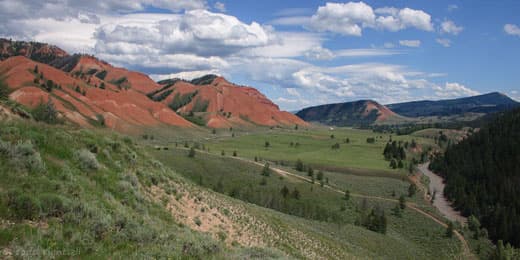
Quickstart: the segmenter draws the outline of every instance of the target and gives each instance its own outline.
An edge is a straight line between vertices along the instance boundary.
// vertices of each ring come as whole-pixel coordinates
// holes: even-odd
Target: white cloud
[[[314,60],[330,60],[336,57],[336,55],[330,50],[326,48],[324,48],[320,46],[317,46],[313,48],[304,53],[304,55],[307,59]]]
[[[511,24],[507,24],[505,25],[504,26],[504,30],[507,34],[516,36],[520,36],[520,29],[517,25]]]
[[[441,33],[445,33],[454,35],[458,35],[459,33],[463,31],[464,28],[461,26],[457,26],[453,21],[449,20],[444,20],[441,24],[441,30],[440,28]]]
[[[210,74],[221,75],[220,71],[215,69],[211,69],[213,70],[207,70],[189,71],[185,71],[177,73],[165,74],[151,74],[150,76],[153,80],[158,81],[166,79],[178,78],[187,80],[191,80],[195,78],[202,77],[202,76]]]
[[[510,94],[511,98],[512,98],[517,101],[520,102],[520,92],[516,91],[517,90],[514,90],[510,91]]]
[[[269,24],[276,25],[295,26],[307,26],[310,22],[310,17],[306,16],[290,16],[286,17],[280,17],[270,21]]]
[[[329,32],[338,33],[343,35],[356,36],[361,36],[363,28],[373,28],[392,31],[397,31],[409,28],[414,28],[426,31],[433,31],[433,25],[431,21],[431,16],[422,10],[416,10],[408,8],[400,9],[389,7],[379,8],[375,10],[370,6],[363,2],[333,3],[328,2],[324,6],[320,6],[315,14],[311,18],[309,28],[321,32]]]
[[[297,97],[301,97],[301,95],[296,88],[287,88],[286,90],[289,95]]]
[[[384,8],[380,9],[376,9],[376,13],[383,14],[387,14],[387,16],[379,16],[376,21],[378,28],[385,29],[391,31],[397,31],[402,30],[408,28],[414,28],[425,31],[433,31],[433,25],[431,21],[431,16],[427,13],[421,10],[417,10],[406,8],[399,10],[392,8]]]
[[[347,3],[328,3],[324,6],[320,6],[315,14],[311,18],[311,28],[318,31],[323,32],[328,31],[348,35],[361,36],[362,32],[362,27],[373,26],[376,17],[373,11],[372,7],[362,2],[349,2]]]
[[[435,93],[437,97],[444,98],[462,97],[465,96],[472,96],[480,94],[480,93],[469,88],[461,84],[457,83],[452,83],[446,82],[444,86],[438,86],[434,87]]]
[[[451,45],[451,40],[446,38],[438,38],[437,37],[436,42],[445,47],[450,47]]]
[[[458,7],[456,4],[450,4],[451,5],[448,5],[447,9],[450,13],[451,12],[455,10],[459,8]]]
[[[216,3],[215,1],[214,8],[217,10],[221,12],[226,12],[226,7],[224,3],[220,2],[217,1]]]
[[[401,46],[412,47],[420,47],[421,43],[421,41],[419,40],[400,40],[399,43]]]
[[[395,44],[390,42],[385,42],[383,46],[385,48],[394,48],[395,46]]]

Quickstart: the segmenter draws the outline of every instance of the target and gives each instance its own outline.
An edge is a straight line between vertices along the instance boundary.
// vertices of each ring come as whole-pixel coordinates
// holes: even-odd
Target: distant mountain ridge
[[[408,117],[439,116],[448,116],[467,113],[471,112],[476,113],[491,113],[505,111],[520,106],[520,104],[502,93],[496,92],[491,92],[491,93],[469,97],[453,99],[433,101],[425,100],[391,104],[385,105],[390,109],[396,113]]]
[[[372,100],[359,100],[359,101],[322,105],[305,108],[295,114],[306,121],[317,122],[328,125],[343,126],[366,126],[378,122],[383,122],[388,120],[400,118],[401,117],[386,107]]]

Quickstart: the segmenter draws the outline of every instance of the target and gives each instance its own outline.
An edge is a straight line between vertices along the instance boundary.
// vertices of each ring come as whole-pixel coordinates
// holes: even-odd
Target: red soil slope
[[[43,43],[27,42],[23,42],[13,41],[5,39],[0,39],[0,61],[8,58],[12,56],[24,56],[34,60],[43,62],[50,61],[58,58],[62,58],[68,56],[68,53],[61,49],[55,46]]]
[[[221,77],[216,77],[210,84],[202,85],[196,85],[183,81],[178,81],[171,87],[155,95],[156,97],[167,91],[173,91],[161,102],[165,104],[169,104],[174,100],[175,94],[180,96],[192,93],[196,93],[189,103],[177,109],[178,113],[187,114],[193,111],[205,119],[208,127],[217,128],[225,128],[235,126],[253,126],[257,125],[268,126],[292,126],[296,125],[305,126],[308,124],[298,117],[290,113],[284,111],[280,111],[278,106],[272,102],[257,90],[251,87],[238,86],[229,82]],[[196,107],[198,103],[207,103],[207,107],[205,111],[199,111]]]
[[[121,83],[120,85],[124,88],[126,87],[144,93],[148,93],[158,88],[160,86],[146,75],[141,73],[127,70],[123,68],[115,67],[92,56],[82,55],[77,63],[71,72],[81,72],[84,74],[91,70],[96,70],[96,74],[106,71],[106,77],[103,79],[108,82],[117,82],[119,79]]]
[[[181,114],[195,122],[215,128],[224,128],[236,126],[281,126],[308,125],[305,121],[290,113],[279,110],[279,107],[254,88],[235,85],[220,77],[215,78],[211,76],[209,80],[194,83],[180,81],[172,87],[155,94],[162,95],[165,99],[154,101],[146,95],[158,91],[164,86],[157,83],[144,74],[117,67],[89,55],[70,55],[58,47],[43,43],[15,41],[0,39],[0,74],[14,91],[10,94],[10,98],[24,105],[33,108],[42,102],[52,101],[64,117],[75,123],[85,127],[95,126],[102,116],[107,127],[127,132],[138,126],[146,126],[169,125],[187,127],[193,127],[193,124],[177,114]],[[169,106],[176,94],[183,95],[196,92],[192,99],[174,111]],[[48,80],[53,82],[54,87],[50,90],[46,86]],[[34,66],[39,66],[36,74]],[[163,93],[168,91],[173,93]]]
[[[162,103],[152,101],[142,93],[131,88],[127,90],[119,88],[113,84],[99,79],[94,76],[72,77],[73,73],[67,73],[45,64],[35,62],[23,56],[16,56],[0,62],[0,69],[6,82],[14,91],[10,94],[10,98],[24,105],[32,108],[43,102],[47,102],[50,97],[58,111],[67,119],[83,127],[91,127],[98,119],[99,115],[103,116],[106,126],[124,132],[131,132],[138,126],[151,126],[166,125],[192,127],[192,124],[178,115]],[[41,86],[50,79],[62,88],[54,88],[49,92]],[[35,78],[41,78],[39,73],[43,74],[43,79],[37,79],[40,81],[35,83]],[[102,82],[106,85],[105,89],[98,88]],[[34,67],[38,65],[38,74],[34,73]],[[129,77],[133,77],[132,73],[128,73]],[[82,93],[76,92],[77,87]]]
[[[389,118],[393,117],[398,116],[397,114],[385,106],[373,101],[366,101],[366,105],[364,114],[362,115],[366,116],[369,115],[372,110],[374,110],[378,111],[378,118],[377,116],[376,122],[380,122],[384,121]]]

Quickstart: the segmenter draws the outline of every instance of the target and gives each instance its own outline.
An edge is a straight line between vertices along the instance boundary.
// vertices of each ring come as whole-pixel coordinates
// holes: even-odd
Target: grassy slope
[[[293,162],[300,158],[304,163],[318,166],[334,166],[352,168],[378,170],[390,170],[388,162],[383,159],[382,151],[388,139],[388,135],[377,134],[367,130],[359,130],[344,128],[337,128],[333,131],[322,129],[289,131],[275,130],[265,133],[256,133],[248,135],[243,135],[232,138],[217,139],[205,145],[212,151],[216,153],[224,150],[229,154],[236,150],[239,156],[250,158],[257,156],[274,161],[284,160]],[[397,140],[410,141],[414,138],[422,143],[433,144],[432,140],[420,137],[402,136],[393,136],[393,140]],[[374,144],[367,144],[366,138],[378,136]],[[332,150],[331,146],[336,143],[340,144],[340,150]],[[290,147],[291,142],[300,144],[300,147]],[[263,147],[266,141],[270,142],[270,147],[266,149]],[[351,139],[349,144],[343,143],[346,138]],[[330,135],[334,135],[334,139],[330,139]]]
[[[163,206],[150,195],[150,190],[154,183],[162,185],[173,183],[184,188],[187,192],[180,196],[181,200],[193,193],[200,193],[177,175],[149,157],[127,140],[109,134],[27,123],[0,123],[1,152],[0,167],[2,178],[0,185],[0,218],[2,222],[0,230],[0,245],[4,253],[18,257],[30,254],[34,257],[66,256],[100,258],[132,256],[137,258],[162,257],[185,258],[221,258],[283,255],[273,251],[245,249],[240,247],[230,248],[208,235],[194,231],[172,216]],[[97,147],[98,151],[96,157],[101,166],[98,170],[83,170],[82,166],[88,165],[85,160],[79,160],[75,152],[87,147]]]
[[[1,156],[0,171],[3,177],[0,183],[0,217],[2,221],[0,232],[0,245],[5,252],[18,256],[24,252],[35,252],[39,257],[45,252],[85,258],[129,257],[220,258],[318,257],[335,258],[374,258],[431,257],[439,251],[425,246],[427,242],[422,240],[414,241],[391,229],[386,236],[349,224],[334,224],[295,217],[239,201],[201,188],[154,160],[148,153],[128,139],[104,132],[80,130],[29,123],[1,123],[0,134],[3,147],[14,148],[18,142],[30,141],[28,157]],[[76,150],[97,147],[96,159],[101,166],[98,170],[81,170],[85,162],[77,158]],[[214,214],[227,220],[234,227],[220,232],[213,230],[206,234],[196,231],[208,225],[204,221],[211,221]],[[38,207],[21,207],[33,209],[29,217],[20,213],[20,207],[14,207],[12,202],[22,197]],[[457,243],[448,239],[440,239],[445,257],[449,256],[451,252],[458,252]],[[432,236],[441,236],[443,229],[427,225],[421,230]],[[195,215],[185,214],[191,209],[181,207],[168,212],[176,205],[195,202]],[[44,167],[26,163],[38,153],[41,157]],[[317,191],[313,194],[322,194],[334,202],[342,203],[337,195]],[[402,221],[421,221],[419,216],[405,214]],[[228,164],[232,169],[251,168],[245,165]],[[193,224],[194,218],[200,218],[203,222],[200,228]],[[209,159],[205,167],[213,167],[214,160]],[[283,181],[271,176],[268,182]],[[229,233],[227,240],[218,233]],[[349,208],[350,215],[353,211],[353,203]],[[173,158],[187,158],[184,154]],[[185,218],[179,217],[179,209]],[[210,168],[201,168],[210,173]]]
[[[220,181],[223,187],[221,192],[227,194],[238,188],[239,194],[246,193],[246,196],[235,196],[238,198],[262,206],[271,207],[270,201],[276,200],[281,188],[284,184],[292,191],[295,187],[301,192],[301,199],[297,202],[293,199],[287,199],[289,203],[305,212],[305,202],[315,205],[320,205],[322,211],[329,215],[341,215],[338,220],[318,221],[312,220],[312,216],[305,216],[307,220],[285,216],[301,223],[305,223],[305,227],[329,235],[334,248],[342,247],[345,243],[349,246],[344,249],[353,248],[367,256],[394,258],[452,258],[460,253],[460,244],[455,238],[449,239],[444,237],[444,229],[425,217],[407,209],[402,218],[389,214],[396,203],[368,201],[369,205],[378,205],[386,210],[389,221],[389,228],[387,234],[383,235],[357,227],[353,223],[358,215],[357,208],[362,203],[362,199],[352,197],[347,203],[341,195],[321,187],[289,177],[280,178],[274,174],[267,178],[267,185],[259,185],[263,177],[261,173],[262,169],[249,163],[218,155],[210,155],[197,152],[195,158],[188,158],[186,150],[171,149],[152,152],[157,159],[194,182],[215,190]],[[346,184],[353,192],[376,196],[391,196],[387,191],[395,190],[398,195],[406,192],[408,183],[383,177],[376,180],[379,190],[375,185],[364,187],[373,177],[368,179],[358,176],[350,176],[337,185]],[[299,215],[301,211],[295,210],[289,214]],[[336,181],[336,177],[328,175],[331,182]],[[346,206],[345,212],[340,210],[342,204]]]

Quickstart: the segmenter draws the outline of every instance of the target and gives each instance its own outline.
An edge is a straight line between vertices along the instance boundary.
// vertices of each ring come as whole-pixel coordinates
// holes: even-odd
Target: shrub
[[[198,226],[201,226],[202,224],[202,222],[199,217],[195,217],[194,219],[194,223]]]
[[[5,99],[7,99],[10,91],[8,86],[1,77],[0,79],[0,100]]]
[[[38,121],[44,122],[50,124],[58,124],[63,122],[58,117],[58,111],[57,111],[55,106],[51,99],[48,99],[50,100],[46,103],[41,102],[32,112],[34,119]]]
[[[264,167],[262,171],[262,175],[265,176],[269,177],[271,172],[269,163],[265,163]]]
[[[17,191],[12,191],[8,193],[8,206],[12,213],[15,218],[23,220],[23,219],[34,220],[38,218],[41,210],[40,204],[38,200],[30,195],[21,193]]]
[[[104,70],[100,72],[95,75],[96,77],[102,80],[104,80],[107,74],[107,71]]]
[[[195,149],[192,147],[191,147],[188,154],[188,157],[192,158],[195,157]]]
[[[97,170],[100,168],[100,164],[97,160],[95,155],[89,151],[85,149],[81,149],[81,150],[75,152],[75,158],[78,162],[81,169],[84,170]]]
[[[40,172],[45,170],[45,165],[38,152],[33,148],[32,142],[28,141],[22,142],[18,142],[17,144],[13,145],[9,143],[0,141],[0,154],[4,156],[9,159],[9,163],[16,169],[24,169],[28,170],[32,172]]]
[[[69,211],[69,206],[70,208],[68,201],[65,201],[65,199],[57,195],[53,194],[44,194],[40,196],[40,199],[42,212],[45,216],[60,217],[62,216]]]

